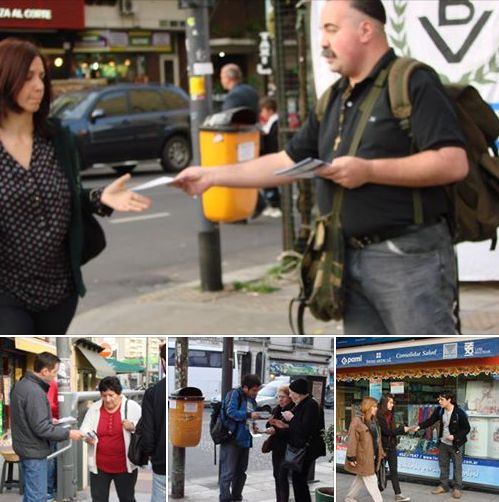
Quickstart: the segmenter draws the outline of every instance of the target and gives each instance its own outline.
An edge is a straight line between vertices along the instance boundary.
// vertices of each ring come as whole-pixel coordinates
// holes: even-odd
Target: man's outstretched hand
[[[170,185],[178,188],[184,191],[191,196],[196,196],[200,195],[213,185],[212,177],[213,177],[212,169],[208,169],[197,166],[189,167],[180,172],[170,184]]]

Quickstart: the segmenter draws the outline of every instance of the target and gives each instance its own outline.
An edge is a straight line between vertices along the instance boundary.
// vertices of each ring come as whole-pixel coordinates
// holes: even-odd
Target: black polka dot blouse
[[[54,147],[50,141],[35,134],[30,169],[25,169],[8,153],[0,142],[0,294],[6,294],[20,301],[30,310],[37,311],[51,307],[59,303],[74,291],[68,248],[68,233],[71,217],[71,195],[68,181],[56,158]]]

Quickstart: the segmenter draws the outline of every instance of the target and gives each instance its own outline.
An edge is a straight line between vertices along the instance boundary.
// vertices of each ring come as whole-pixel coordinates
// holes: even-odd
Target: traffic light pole
[[[209,35],[209,21],[208,8],[213,5],[213,0],[178,0],[179,9],[187,9],[186,22],[186,47],[189,75],[191,132],[193,155],[193,165],[200,165],[201,159],[200,153],[199,130],[205,118],[212,113],[212,81],[213,67],[210,56]],[[202,200],[199,198],[198,207],[199,230],[198,240],[200,275],[202,291],[218,291],[223,289],[222,276],[220,235],[219,226],[205,218],[202,206]]]

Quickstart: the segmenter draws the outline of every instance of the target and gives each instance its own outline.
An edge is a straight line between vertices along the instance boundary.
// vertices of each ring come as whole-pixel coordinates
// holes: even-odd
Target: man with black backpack
[[[440,485],[431,491],[432,494],[440,494],[447,493],[450,488],[450,462],[452,458],[454,469],[454,483],[452,496],[457,499],[461,498],[462,484],[462,465],[464,453],[464,446],[467,440],[467,435],[470,431],[470,425],[465,411],[456,405],[454,393],[442,392],[438,399],[439,406],[434,411],[430,417],[425,421],[420,422],[415,431],[429,427],[440,421],[439,432],[439,456],[440,478]]]
[[[142,446],[144,453],[150,455],[153,472],[153,482],[151,498],[151,502],[164,502],[166,498],[166,376],[152,387],[146,390],[142,404],[142,422],[141,426],[142,434]],[[160,358],[163,369],[166,374],[166,343],[160,346]]]
[[[276,176],[275,171],[311,157],[322,160],[326,165],[316,170],[318,207],[322,216],[322,231],[313,235],[315,249],[325,244],[337,253],[333,256],[316,262],[320,272],[312,279],[325,282],[316,299],[325,314],[317,313],[319,319],[343,319],[345,335],[433,334],[456,334],[457,272],[453,241],[447,221],[450,213],[445,187],[466,177],[469,168],[463,136],[453,103],[435,73],[427,68],[419,68],[411,74],[409,90],[412,107],[409,131],[391,111],[387,82],[390,67],[397,58],[388,44],[385,32],[386,13],[381,0],[329,0],[325,4],[321,17],[321,39],[322,53],[332,71],[343,76],[326,94],[323,110],[312,110],[304,125],[281,152],[243,163],[214,169],[188,168],[178,175],[174,184],[191,195],[201,194],[211,186],[273,186],[294,181],[293,176]],[[306,293],[300,301],[310,307],[311,298]],[[313,268],[305,258],[302,267]]]
[[[250,425],[248,421],[260,418],[259,414],[255,411],[257,407],[255,399],[261,384],[260,378],[254,374],[248,374],[243,377],[239,388],[233,389],[224,396],[221,411],[221,418],[224,425],[231,433],[230,437],[220,444],[220,502],[243,501],[242,493],[246,479],[246,470],[248,466],[249,450],[252,446],[252,437],[249,429]]]

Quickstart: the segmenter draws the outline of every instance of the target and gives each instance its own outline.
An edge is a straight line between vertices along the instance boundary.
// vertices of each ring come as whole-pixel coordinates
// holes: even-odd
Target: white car
[[[280,376],[274,380],[264,385],[257,394],[256,399],[258,410],[271,412],[274,407],[278,404],[278,398],[277,396],[279,387],[290,382],[290,377]]]

